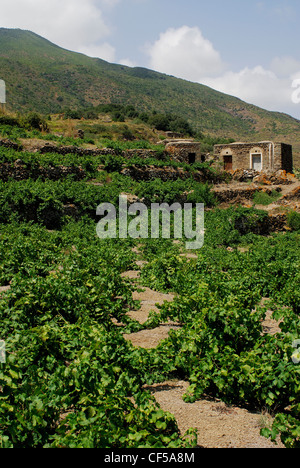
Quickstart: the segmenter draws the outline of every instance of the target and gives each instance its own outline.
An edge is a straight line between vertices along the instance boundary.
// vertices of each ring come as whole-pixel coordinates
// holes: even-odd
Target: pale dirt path
[[[190,428],[196,428],[198,432],[198,445],[205,448],[285,448],[278,440],[278,446],[260,435],[260,427],[271,424],[271,418],[268,414],[250,412],[244,408],[234,407],[229,407],[219,400],[201,400],[191,404],[183,402],[183,397],[189,386],[189,382],[175,380],[147,387],[151,392],[162,409],[174,415],[182,435]],[[128,312],[130,316],[142,323],[146,321],[151,310],[158,311],[156,304],[161,304],[165,301],[173,301],[175,296],[171,294],[163,294],[144,287],[142,292],[134,292],[134,299],[141,300],[141,310]],[[145,330],[129,335],[125,335],[125,339],[131,341],[134,346],[146,349],[155,348],[162,340],[168,338],[169,330],[179,328],[177,323],[167,323],[153,330]],[[263,325],[265,332],[274,333],[278,331],[278,324],[272,320],[270,311]],[[125,272],[122,276],[131,279],[134,283],[139,277],[140,271]],[[141,267],[143,262],[139,262]]]
[[[132,299],[141,301],[141,308],[137,311],[129,311],[127,315],[136,320],[142,324],[146,322],[151,311],[159,312],[159,310],[156,304],[162,305],[165,301],[172,302],[175,296],[172,294],[165,294],[154,291],[146,287],[143,287],[141,292],[134,291]],[[170,330],[179,327],[175,322],[169,322],[151,330],[143,330],[139,332],[128,335],[124,335],[124,338],[132,342],[134,346],[141,347],[145,349],[152,349],[157,347],[161,341],[167,338]],[[133,280],[139,278],[140,271],[128,271],[123,274],[122,277],[129,278]]]
[[[281,443],[277,446],[270,441],[260,435],[261,425],[271,420],[267,414],[249,412],[245,409],[233,406],[229,407],[219,400],[200,400],[191,404],[183,402],[183,396],[186,392],[189,385],[186,381],[170,381],[148,387],[163,410],[167,411],[174,415],[182,435],[190,428],[196,428],[198,432],[198,445],[205,448],[285,448]]]

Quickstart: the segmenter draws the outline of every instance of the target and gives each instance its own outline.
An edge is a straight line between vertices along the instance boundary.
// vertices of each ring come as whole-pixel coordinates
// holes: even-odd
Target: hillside
[[[178,114],[189,120],[197,130],[219,136],[232,137],[238,140],[257,140],[274,139],[293,144],[296,166],[300,166],[300,121],[285,114],[270,112],[248,104],[238,99],[221,93],[204,86],[142,68],[131,68],[110,63],[66,50],[29,31],[6,29],[1,28],[0,33],[0,76],[6,81],[8,108],[12,110],[33,110],[43,113],[55,113],[66,107],[76,108],[112,102],[123,104],[133,104],[137,109],[147,111],[154,110]]]
[[[300,370],[293,340],[300,328],[299,207],[300,182],[296,179],[263,186],[260,181],[211,185],[205,183],[223,175],[203,163],[202,168],[150,157],[132,159],[118,148],[86,148],[84,143],[70,147],[71,139],[60,146],[57,125],[76,123],[51,119],[49,133],[13,126],[19,144],[0,138],[0,300],[1,341],[0,352],[1,389],[0,394],[0,448],[99,448],[103,450],[132,450],[146,447],[183,453],[187,447],[194,450],[196,460],[197,448],[299,448],[299,398]],[[186,201],[206,204],[204,248],[187,250],[186,238],[170,230],[169,238],[148,238],[148,230],[136,236],[139,222],[127,215],[125,238],[100,236],[96,207],[103,203],[117,205],[121,195],[130,202],[169,203]],[[182,233],[186,233],[185,216],[181,220]],[[0,122],[0,133],[11,129]]]

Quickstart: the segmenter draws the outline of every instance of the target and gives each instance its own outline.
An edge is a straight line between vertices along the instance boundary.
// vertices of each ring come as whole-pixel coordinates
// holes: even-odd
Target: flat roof
[[[267,140],[269,141],[251,142],[237,142],[225,144],[217,144],[213,146],[218,147],[225,147],[243,145],[249,145],[254,146],[252,145],[269,144],[283,144],[291,146],[291,144],[281,142],[277,141],[271,141]]]

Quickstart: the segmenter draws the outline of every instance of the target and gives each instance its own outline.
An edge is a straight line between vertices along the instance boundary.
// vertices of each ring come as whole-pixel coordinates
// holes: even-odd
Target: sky
[[[67,49],[116,63],[132,66],[144,67],[191,81],[203,84],[269,110],[284,112],[300,119],[300,0],[294,0],[138,0],[26,0],[0,0],[0,27],[26,29],[34,32]]]

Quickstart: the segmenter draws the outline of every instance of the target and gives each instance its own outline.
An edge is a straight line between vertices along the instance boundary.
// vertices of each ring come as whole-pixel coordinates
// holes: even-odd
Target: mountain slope
[[[188,119],[199,130],[216,135],[232,137],[239,140],[274,139],[292,143],[295,149],[296,157],[300,154],[300,121],[284,114],[266,111],[235,98],[213,90],[203,85],[187,81],[142,68],[131,68],[114,64],[63,49],[43,38],[29,31],[1,28],[0,33],[0,78],[6,81],[8,107],[14,110],[34,110],[44,113],[56,113],[63,107],[76,108],[110,102],[125,104],[132,104],[139,110],[154,110],[179,114]]]

